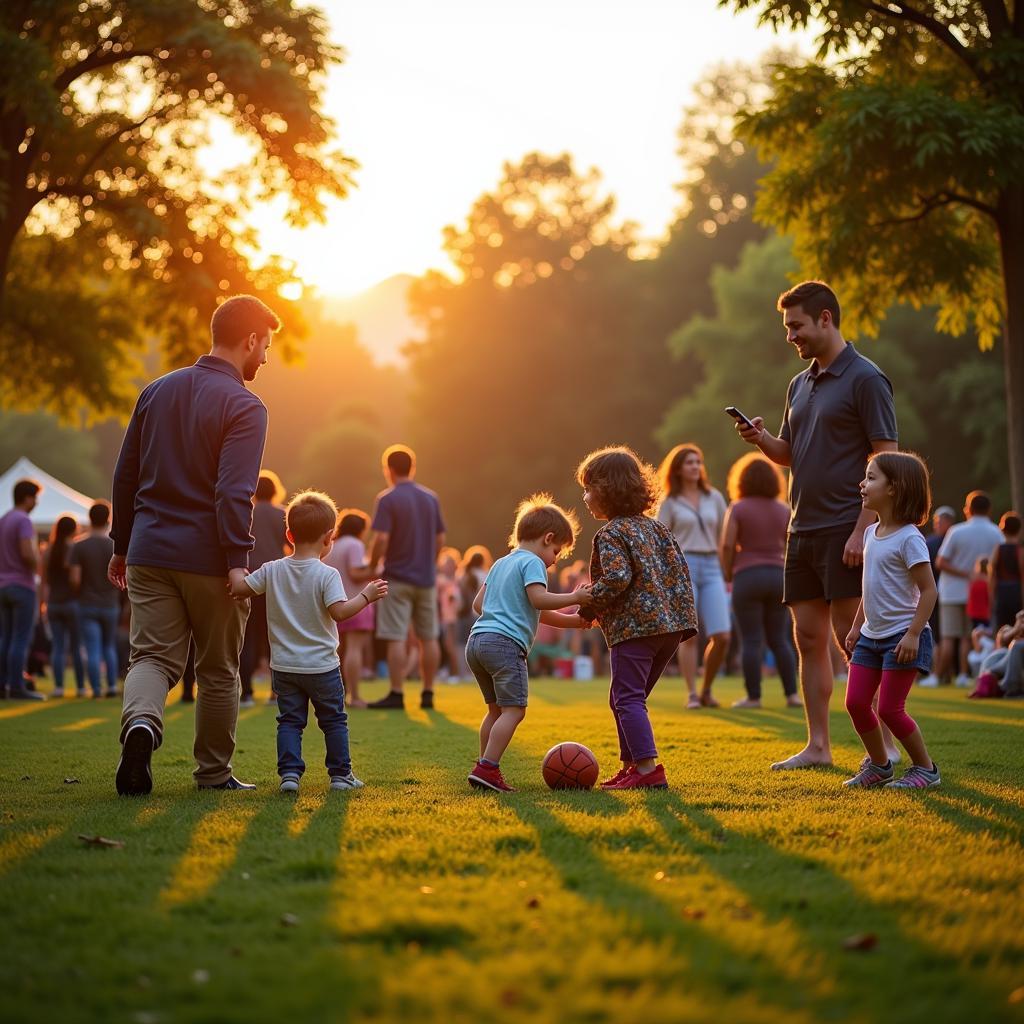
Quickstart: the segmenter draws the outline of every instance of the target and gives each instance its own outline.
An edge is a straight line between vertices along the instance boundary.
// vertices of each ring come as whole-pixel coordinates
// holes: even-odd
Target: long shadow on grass
[[[792,923],[806,932],[806,944],[827,959],[836,983],[835,994],[821,1001],[818,1009],[831,1016],[867,1007],[891,1020],[970,1019],[1002,1020],[1005,1015],[1005,994],[988,990],[956,960],[906,935],[895,911],[878,904],[815,859],[785,852],[751,835],[729,830],[719,818],[684,802],[678,794],[649,795],[646,808],[671,842],[703,859],[715,874],[740,890],[767,921]],[[845,951],[843,943],[854,933],[877,935],[879,951],[869,955]],[[707,835],[719,837],[721,852],[708,853]],[[728,856],[726,848],[732,840],[744,848]],[[751,861],[757,865],[757,876],[751,876]],[[884,957],[885,982],[879,978]],[[893,865],[893,871],[906,870],[902,865]]]
[[[708,1001],[727,1000],[754,991],[758,999],[782,1013],[809,1003],[807,998],[793,996],[771,965],[747,960],[735,944],[723,941],[698,922],[681,916],[680,909],[649,891],[605,860],[601,853],[614,849],[606,842],[599,844],[568,827],[558,816],[559,810],[599,817],[628,819],[636,814],[637,807],[602,793],[530,791],[526,790],[507,798],[492,794],[480,794],[479,799],[498,799],[537,836],[537,848],[560,877],[564,888],[617,920],[624,938],[667,944],[678,954],[679,964],[692,963],[682,982],[690,989],[702,993]],[[452,750],[473,742],[472,731],[437,712],[431,714],[432,726],[450,737]],[[614,837],[650,847],[650,833],[644,832],[634,837],[627,833]],[[618,978],[608,984],[621,988],[622,980]],[[709,966],[709,973],[701,972],[702,965]],[[666,846],[666,853],[677,853]]]

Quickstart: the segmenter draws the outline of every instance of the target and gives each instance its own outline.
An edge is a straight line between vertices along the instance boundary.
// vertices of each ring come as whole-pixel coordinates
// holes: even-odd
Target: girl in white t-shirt
[[[926,543],[917,526],[926,522],[931,503],[928,470],[920,457],[908,452],[882,452],[870,456],[860,489],[864,508],[876,513],[879,521],[865,530],[862,602],[845,644],[851,655],[846,707],[869,756],[858,773],[843,784],[849,787],[926,788],[940,785],[939,771],[928,752],[918,726],[906,712],[905,702],[918,673],[930,671],[933,641],[928,621],[937,596]],[[879,717],[911,756],[912,766],[896,781],[892,762],[886,752]],[[878,692],[878,717],[871,705]]]
[[[369,529],[370,520],[366,513],[357,509],[344,509],[339,515],[333,548],[324,561],[338,570],[347,596],[352,597],[360,592],[362,585],[373,578],[373,567],[366,564],[365,540]],[[373,666],[373,641],[376,612],[374,605],[370,604],[356,615],[338,624],[339,639],[342,647],[342,671],[348,706],[352,708],[366,708],[366,701],[360,698],[359,690],[364,668]]]

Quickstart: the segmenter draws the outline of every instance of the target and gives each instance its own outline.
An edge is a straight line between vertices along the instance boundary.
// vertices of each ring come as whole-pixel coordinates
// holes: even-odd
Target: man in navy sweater
[[[212,349],[192,366],[162,376],[142,391],[128,426],[114,474],[112,535],[115,550],[107,572],[112,583],[128,592],[132,614],[130,665],[125,682],[121,732],[122,753],[116,774],[116,791],[122,795],[142,795],[152,791],[151,756],[162,740],[164,708],[168,691],[180,680],[188,653],[190,635],[195,639],[199,691],[195,722],[195,779],[200,789],[254,789],[231,774],[239,696],[239,654],[248,607],[230,598],[228,581],[247,575],[252,538],[252,500],[260,469],[267,427],[267,412],[261,401],[244,387],[266,361],[273,333],[281,327],[277,316],[255,297],[242,295],[227,299],[215,312],[211,321]]]

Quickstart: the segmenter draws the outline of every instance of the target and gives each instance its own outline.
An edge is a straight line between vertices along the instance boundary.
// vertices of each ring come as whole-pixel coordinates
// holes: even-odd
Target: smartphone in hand
[[[748,427],[752,429],[756,429],[752,421],[735,406],[730,406],[725,409],[726,413],[735,419],[743,423]]]

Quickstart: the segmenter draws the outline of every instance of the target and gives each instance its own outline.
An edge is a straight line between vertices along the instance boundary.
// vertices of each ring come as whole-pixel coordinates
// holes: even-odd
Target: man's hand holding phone
[[[762,417],[749,418],[734,406],[728,406],[725,411],[734,418],[736,430],[744,441],[757,446],[762,440],[764,433],[764,421]]]

